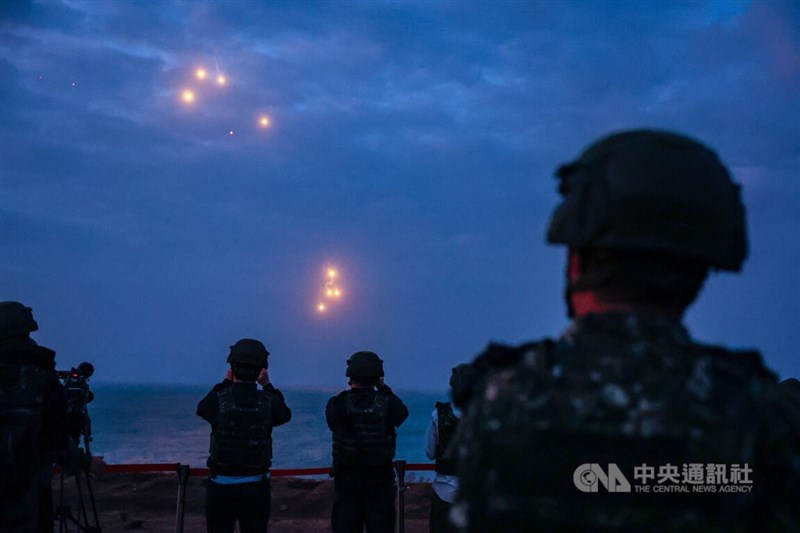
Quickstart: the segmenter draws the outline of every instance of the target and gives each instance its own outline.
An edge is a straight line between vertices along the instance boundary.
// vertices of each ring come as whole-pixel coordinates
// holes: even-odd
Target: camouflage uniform
[[[466,531],[789,531],[800,531],[800,395],[791,384],[780,386],[757,352],[732,350],[695,343],[679,320],[699,291],[709,269],[739,271],[747,254],[745,214],[738,187],[714,152],[695,140],[669,132],[637,130],[610,135],[587,148],[579,159],[557,170],[563,200],[553,214],[547,237],[550,243],[569,246],[566,299],[573,324],[562,337],[511,347],[493,344],[472,363],[482,376],[452,395],[465,408],[457,439],[460,488],[450,517]]]
[[[460,488],[455,517],[468,531],[595,530],[737,531],[800,530],[797,502],[800,495],[800,434],[783,403],[774,377],[755,352],[734,352],[693,342],[682,325],[667,320],[630,313],[611,313],[580,318],[557,342],[547,340],[512,348],[493,344],[478,358],[478,364],[500,365],[476,391],[474,401],[463,420],[459,436]],[[580,492],[573,483],[573,472],[583,463],[616,464],[631,482],[635,466],[685,465],[699,464],[747,465],[751,469],[752,493],[639,493]]]

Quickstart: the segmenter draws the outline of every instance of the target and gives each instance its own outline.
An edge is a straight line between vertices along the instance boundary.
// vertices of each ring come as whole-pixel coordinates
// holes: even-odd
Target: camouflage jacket
[[[660,318],[628,313],[613,313],[581,317],[558,341],[546,340],[513,348],[493,344],[472,363],[485,376],[474,385],[457,437],[460,489],[452,516],[466,531],[650,531],[800,531],[800,401],[788,387],[779,387],[757,352],[737,352],[693,342],[682,324]]]

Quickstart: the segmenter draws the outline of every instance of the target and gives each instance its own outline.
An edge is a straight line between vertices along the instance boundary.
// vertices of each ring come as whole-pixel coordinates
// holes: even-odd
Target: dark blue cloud
[[[450,367],[473,356],[490,339],[513,341],[557,333],[567,323],[561,298],[564,250],[544,246],[544,228],[557,199],[552,171],[597,136],[621,128],[648,126],[681,130],[711,144],[743,184],[750,213],[752,256],[741,276],[715,276],[689,317],[689,326],[703,340],[760,347],[782,375],[800,375],[791,347],[798,344],[798,303],[785,296],[799,291],[791,274],[800,268],[797,171],[800,167],[800,43],[798,10],[786,2],[641,3],[637,2],[464,4],[460,3],[129,2],[3,3],[0,67],[1,294],[31,304],[42,327],[36,338],[58,349],[60,363],[95,360],[98,380],[207,382],[223,371],[226,348],[239,337],[261,337],[272,351],[275,380],[295,384],[336,385],[343,381],[343,362],[352,351],[370,348],[384,355],[392,380],[405,387],[443,388]],[[324,319],[313,312],[326,262],[341,266],[346,299]],[[199,65],[229,78],[224,88],[192,78]],[[189,109],[179,102],[184,88],[196,90],[197,103]],[[273,125],[262,131],[255,122],[264,113]]]

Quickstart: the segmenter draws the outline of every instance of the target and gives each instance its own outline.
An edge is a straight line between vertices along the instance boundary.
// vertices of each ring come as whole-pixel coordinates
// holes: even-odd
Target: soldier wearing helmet
[[[562,202],[555,210],[547,235],[548,242],[568,246],[565,297],[572,324],[558,340],[546,339],[513,347],[493,343],[471,363],[481,377],[457,397],[467,408],[457,436],[460,489],[451,516],[465,531],[601,530],[774,531],[800,530],[797,502],[800,497],[800,414],[756,351],[735,351],[694,341],[682,323],[684,313],[699,293],[710,269],[739,271],[747,254],[745,216],[739,190],[714,152],[691,138],[665,131],[635,130],[612,134],[589,146],[577,160],[558,169]]]
[[[14,301],[0,302],[0,424],[3,434],[0,446],[0,531],[52,531],[54,518],[51,491],[51,481],[54,461],[64,467],[73,468],[77,461],[75,445],[71,445],[67,423],[67,405],[64,389],[55,372],[55,351],[37,344],[29,335],[39,329],[31,308]]]
[[[271,489],[269,472],[272,460],[272,428],[287,423],[292,417],[281,392],[271,384],[267,370],[269,353],[260,341],[252,339],[241,339],[231,346],[227,361],[231,365],[225,379],[214,387],[198,404],[197,414],[211,424],[212,431],[209,457],[207,462],[210,472],[205,505],[207,528],[209,532],[232,532],[237,521],[242,533],[266,532],[270,515]]]
[[[350,387],[328,401],[326,408],[326,420],[332,433],[333,451],[334,500],[331,521],[333,533],[362,532],[366,526],[367,533],[393,532],[395,522],[395,484],[392,463],[395,453],[396,429],[408,416],[408,409],[384,382],[383,361],[373,351],[355,352],[348,360],[346,373]]]
[[[458,426],[461,415],[461,410],[450,402],[436,402],[435,407],[431,415],[431,421],[426,434],[426,454],[428,458],[435,461],[435,477],[431,485],[432,489],[429,519],[429,532],[434,533],[445,533],[457,530],[449,519],[449,512],[458,489],[457,467],[456,458],[450,446]],[[452,397],[456,398],[456,393],[472,376],[473,368],[470,364],[464,363],[452,368],[451,375],[449,382]]]

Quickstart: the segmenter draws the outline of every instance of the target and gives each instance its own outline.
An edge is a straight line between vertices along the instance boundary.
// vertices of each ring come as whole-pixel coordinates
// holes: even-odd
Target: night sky
[[[95,382],[214,383],[225,374],[228,347],[241,337],[256,337],[269,348],[271,377],[277,386],[345,387],[345,361],[352,352],[369,348],[385,359],[387,383],[398,388],[445,390],[451,367],[475,356],[490,340],[512,342],[558,335],[567,325],[563,291],[565,249],[544,244],[545,228],[558,199],[553,171],[600,135],[622,128],[653,127],[684,132],[712,146],[744,188],[752,252],[741,275],[714,274],[686,319],[697,340],[759,350],[781,377],[800,376],[800,4],[791,1],[631,2],[156,2],[68,1],[24,2],[0,1],[0,269],[0,300],[18,300],[32,307],[41,328],[33,338],[56,350],[61,369],[89,360],[96,365]],[[338,300],[323,295],[328,265],[337,269]],[[184,102],[185,90],[193,90],[194,102]]]

